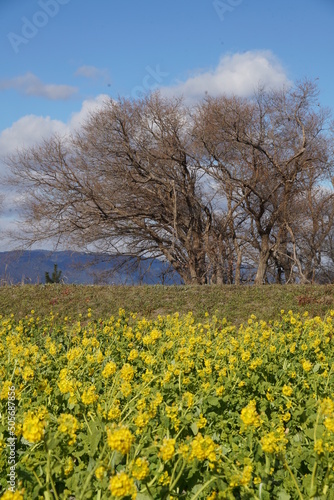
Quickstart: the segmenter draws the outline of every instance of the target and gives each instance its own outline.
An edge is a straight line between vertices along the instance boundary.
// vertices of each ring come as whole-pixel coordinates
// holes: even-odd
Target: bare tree
[[[37,240],[56,237],[81,247],[93,244],[101,251],[113,252],[119,248],[132,255],[143,256],[164,257],[182,277],[185,283],[206,283],[206,252],[204,243],[211,228],[212,215],[210,205],[203,195],[200,182],[203,173],[195,169],[188,151],[191,146],[191,137],[189,133],[189,115],[179,99],[166,100],[156,94],[137,102],[125,101],[107,102],[103,110],[91,116],[81,131],[71,138],[66,140],[55,137],[39,146],[22,152],[10,160],[16,182],[23,182],[29,190],[25,208],[25,224],[30,239]]]
[[[131,258],[162,258],[179,274],[185,283],[241,283],[243,265],[256,269],[253,282],[260,284],[272,279],[282,283],[296,280],[307,282],[315,279],[322,259],[323,246],[329,242],[333,222],[331,189],[324,190],[321,186],[332,178],[333,158],[333,132],[328,128],[329,112],[318,106],[316,85],[306,80],[292,88],[272,91],[259,90],[252,99],[222,96],[217,98],[208,97],[196,107],[188,109],[180,98],[168,99],[156,93],[137,101],[125,100],[107,101],[102,109],[92,114],[79,131],[71,137],[62,138],[55,136],[35,147],[20,152],[8,160],[12,170],[12,181],[24,192],[23,235],[27,243],[50,239],[77,248],[111,254],[120,253]]]
[[[255,284],[262,284],[265,280],[269,258],[281,254],[280,264],[284,267],[282,255],[282,245],[286,244],[288,232],[292,238],[290,225],[292,202],[302,192],[304,180],[315,170],[324,178],[330,174],[332,163],[329,151],[329,140],[323,130],[328,119],[328,113],[316,105],[317,89],[313,83],[306,81],[293,88],[267,92],[261,90],[250,100],[233,97],[207,98],[201,106],[197,121],[196,135],[205,152],[207,160],[206,169],[220,184],[222,189],[232,195],[235,204],[239,205],[248,217],[249,243],[258,251]]]

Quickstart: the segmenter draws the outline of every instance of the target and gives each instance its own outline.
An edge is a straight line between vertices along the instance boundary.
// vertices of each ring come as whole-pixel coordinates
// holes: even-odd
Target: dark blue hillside
[[[50,277],[53,271],[54,264],[58,264],[58,270],[62,270],[62,277],[65,283],[74,284],[127,284],[131,285],[138,284],[180,284],[181,280],[178,274],[167,272],[168,268],[167,264],[157,259],[140,260],[120,255],[111,256],[98,254],[87,254],[82,252],[61,251],[53,252],[42,250],[34,250],[30,251],[18,251],[0,252],[0,284],[37,283],[45,283],[45,271],[49,272]]]

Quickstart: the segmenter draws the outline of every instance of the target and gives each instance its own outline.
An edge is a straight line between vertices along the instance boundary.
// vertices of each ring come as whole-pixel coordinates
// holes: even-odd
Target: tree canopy
[[[35,147],[22,150],[8,160],[12,172],[11,179],[25,194],[21,227],[27,245],[49,238],[81,248],[93,248],[106,253],[125,253],[132,256],[164,258],[179,273],[185,283],[237,283],[252,279],[257,285],[267,281],[286,282],[331,281],[334,272],[333,233],[333,130],[330,112],[319,105],[317,87],[313,82],[304,81],[291,87],[274,90],[259,89],[251,98],[240,98],[235,96],[207,97],[193,107],[187,107],[181,98],[165,98],[158,92],[139,100],[122,99],[106,101],[104,107],[90,116],[80,129],[70,137],[53,136]]]

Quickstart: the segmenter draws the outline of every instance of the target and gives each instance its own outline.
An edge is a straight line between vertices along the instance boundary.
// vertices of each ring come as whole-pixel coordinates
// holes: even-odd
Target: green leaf
[[[191,426],[191,429],[194,435],[196,436],[198,433],[198,428],[196,423],[194,421]]]
[[[209,396],[207,400],[210,405],[213,406],[219,406],[220,404],[220,402],[218,398],[214,396]]]
[[[291,499],[291,495],[286,492],[285,490],[280,490],[282,491],[278,492],[278,496],[277,499],[280,500],[289,500]]]
[[[137,493],[136,499],[139,500],[152,500],[152,498],[147,492],[143,493],[139,493],[141,492]]]

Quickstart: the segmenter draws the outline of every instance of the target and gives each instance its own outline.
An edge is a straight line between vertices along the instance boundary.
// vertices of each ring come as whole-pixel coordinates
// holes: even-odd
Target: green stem
[[[92,435],[92,432],[87,420],[85,414],[83,414],[85,422],[88,428],[90,435]]]
[[[56,500],[60,500],[57,494],[51,471],[51,451],[47,449],[47,446],[45,442],[45,446],[47,450],[47,461],[46,468],[47,466],[46,477],[46,486],[47,490],[44,494],[47,500],[51,499],[49,488],[49,483],[51,483],[53,494]]]
[[[145,484],[145,486],[144,490],[140,491],[140,493],[145,493],[145,491],[147,492],[152,500],[154,500],[154,497],[151,492],[149,488],[149,485],[147,484]]]
[[[171,493],[174,487],[175,487],[179,480],[184,470],[186,465],[186,461],[185,460],[176,478],[172,484],[172,479],[171,477],[170,488]],[[174,472],[173,470],[173,474],[174,476]]]
[[[122,411],[122,415],[123,414],[129,405],[135,400],[139,397],[146,388],[147,387],[156,379],[159,378],[156,376],[152,378],[152,380],[144,385],[144,386],[141,390],[141,391],[136,394],[131,400],[127,402]],[[122,422],[124,419],[123,417]]]
[[[12,383],[15,373],[15,371],[17,363],[17,359],[15,359],[15,362],[13,370],[11,377],[11,381]]]
[[[164,465],[162,464],[161,464],[156,474],[153,479],[149,482],[147,486],[151,487],[156,481],[161,473],[164,469]]]
[[[46,474],[46,498],[49,500],[50,498],[49,486],[50,476],[50,453],[48,449],[47,451],[47,457]],[[45,446],[46,448],[46,443]]]
[[[327,380],[325,388],[325,392],[327,390],[328,384],[329,382],[332,369],[332,365],[328,374]]]
[[[293,481],[298,492],[298,493],[300,500],[304,500],[304,499],[300,490],[297,482],[295,477],[286,460],[283,461],[285,462],[283,462],[289,473]]]
[[[56,499],[57,500],[59,500],[59,498],[57,494],[55,485],[51,474],[50,475],[50,480],[52,487],[54,495]]]
[[[310,490],[310,498],[312,498],[316,495],[317,489],[317,488],[314,484],[315,479],[317,470],[317,467],[318,463],[316,459],[313,467],[311,483]]]
[[[82,489],[81,494],[78,500],[83,500],[84,496],[84,494],[94,473],[102,461],[102,458],[105,452],[107,446],[107,442],[106,442],[102,450],[99,460],[95,465],[91,471],[88,475]]]
[[[317,452],[314,465],[312,473],[311,483],[310,490],[310,498],[314,497],[316,493],[317,489],[315,482],[317,470],[318,463],[317,460]],[[316,445],[317,439],[316,435],[317,431],[317,428],[320,416],[321,409],[319,408],[317,415],[315,424],[314,429],[314,446]]]
[[[32,471],[40,487],[44,487],[43,486],[35,471],[34,470]]]
[[[198,490],[194,497],[193,496],[191,500],[196,500],[207,487],[216,480],[216,477],[213,477],[204,484],[200,490]]]

